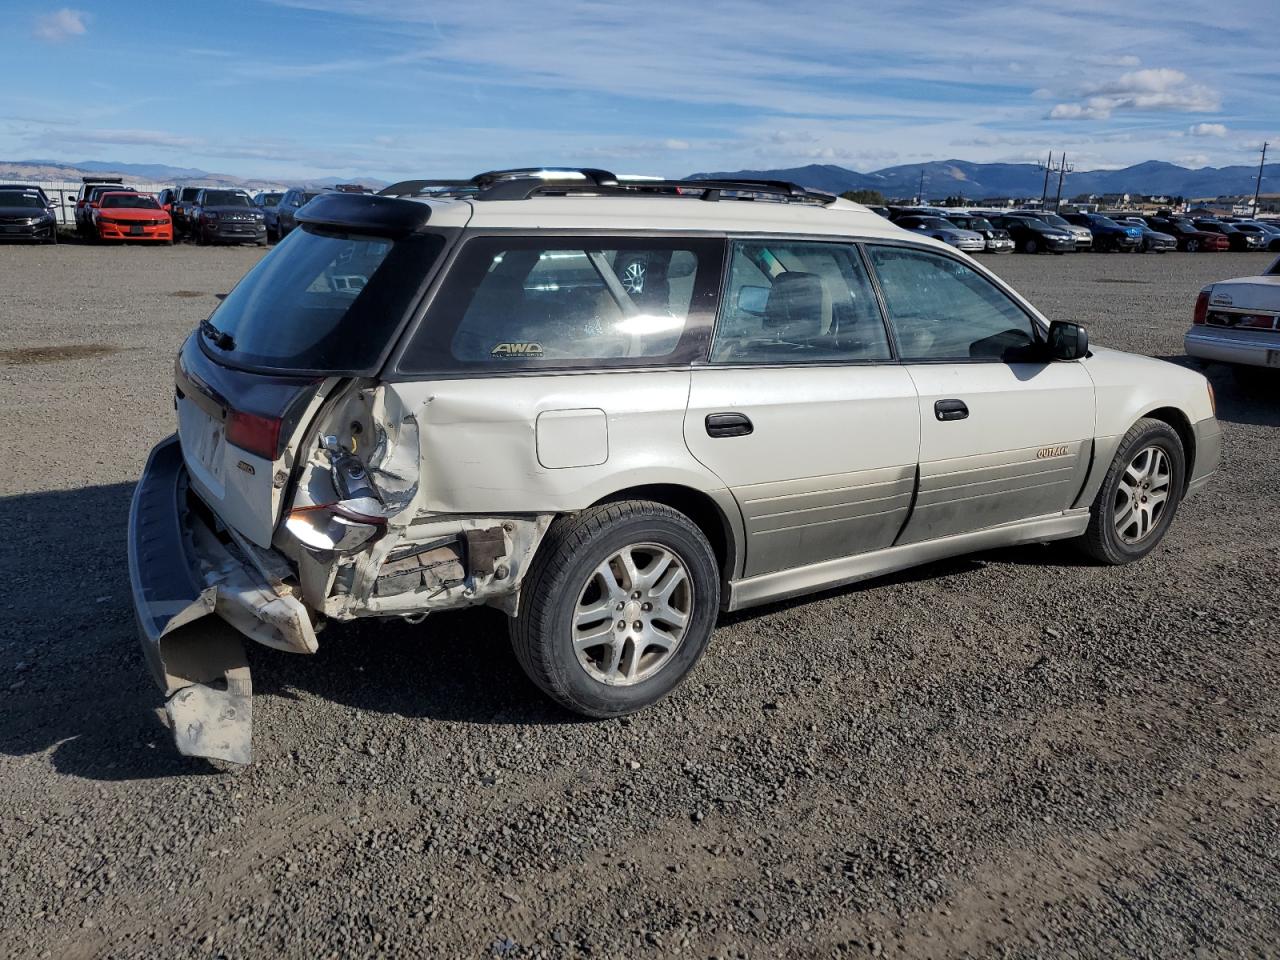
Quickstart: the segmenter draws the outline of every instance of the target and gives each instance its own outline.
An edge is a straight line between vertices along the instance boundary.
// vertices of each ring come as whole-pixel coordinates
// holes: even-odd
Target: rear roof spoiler
[[[343,232],[364,233],[396,237],[408,235],[426,225],[431,213],[430,205],[375,195],[340,192],[327,192],[317,195],[296,213],[295,218],[300,223]]]

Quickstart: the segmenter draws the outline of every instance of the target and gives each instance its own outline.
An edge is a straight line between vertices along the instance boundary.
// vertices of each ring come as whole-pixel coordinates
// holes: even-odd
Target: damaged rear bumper
[[[178,439],[172,436],[154,447],[133,496],[129,519],[128,557],[133,603],[143,652],[154,679],[168,697],[166,707],[177,747],[182,754],[250,763],[252,730],[251,681],[241,636],[279,649],[305,653],[316,652],[315,628],[305,607],[272,571],[271,558],[240,538],[225,544],[199,515],[189,508],[186,472]]]

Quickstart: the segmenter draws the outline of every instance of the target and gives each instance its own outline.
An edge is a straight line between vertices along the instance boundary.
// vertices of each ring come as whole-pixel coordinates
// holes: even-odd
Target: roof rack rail
[[[595,168],[562,168],[548,167],[487,171],[468,180],[409,180],[390,185],[379,192],[380,196],[405,197],[425,196],[456,197],[465,196],[484,201],[529,199],[539,195],[565,195],[574,194],[620,196],[652,195],[689,196],[708,201],[718,201],[724,198],[740,200],[767,200],[827,205],[838,199],[834,194],[806,188],[787,181],[748,178],[724,179],[670,180],[658,178],[617,176],[609,171]]]

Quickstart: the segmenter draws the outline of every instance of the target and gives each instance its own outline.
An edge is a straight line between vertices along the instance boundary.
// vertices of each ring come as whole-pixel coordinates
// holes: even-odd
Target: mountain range
[[[1045,184],[1044,169],[1030,163],[981,163],[953,160],[897,165],[866,173],[834,165],[812,165],[790,168],[693,173],[690,178],[756,178],[786,180],[808,187],[836,193],[864,189],[877,190],[887,198],[915,196],[920,187],[920,175],[924,172],[924,194],[933,201],[959,194],[969,199],[1040,197]],[[1120,169],[1071,172],[1064,177],[1063,196],[1117,193],[1178,196],[1187,198],[1254,193],[1257,166],[1208,167],[1192,169],[1161,161],[1148,161]],[[1263,192],[1280,192],[1280,164],[1268,164],[1264,171]],[[1057,190],[1057,172],[1050,175],[1048,190],[1051,197]]]

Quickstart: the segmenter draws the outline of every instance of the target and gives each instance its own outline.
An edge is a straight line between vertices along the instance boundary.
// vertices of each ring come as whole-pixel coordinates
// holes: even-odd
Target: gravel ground
[[[0,622],[0,953],[5,957],[784,957],[1272,957],[1280,934],[1280,660],[1276,659],[1280,601],[1280,399],[1273,385],[1240,387],[1226,369],[1211,369],[1226,434],[1225,471],[1182,509],[1164,547],[1133,568],[1088,567],[1062,547],[1018,548],[947,562],[867,585],[722,618],[706,660],[676,696],[629,720],[583,723],[549,706],[515,667],[501,615],[487,611],[408,624],[327,629],[313,659],[253,648],[257,762],[235,772],[177,756],[155,714],[161,699],[143,670],[127,596],[124,537],[128,499],[149,447],[172,429],[170,364],[182,336],[261,254],[253,249],[63,247],[0,249],[0,396],[6,466],[0,485],[5,613]],[[1196,291],[1208,279],[1259,272],[1269,256],[1005,256],[993,265],[1050,315],[1084,322],[1100,343],[1177,360]]]

